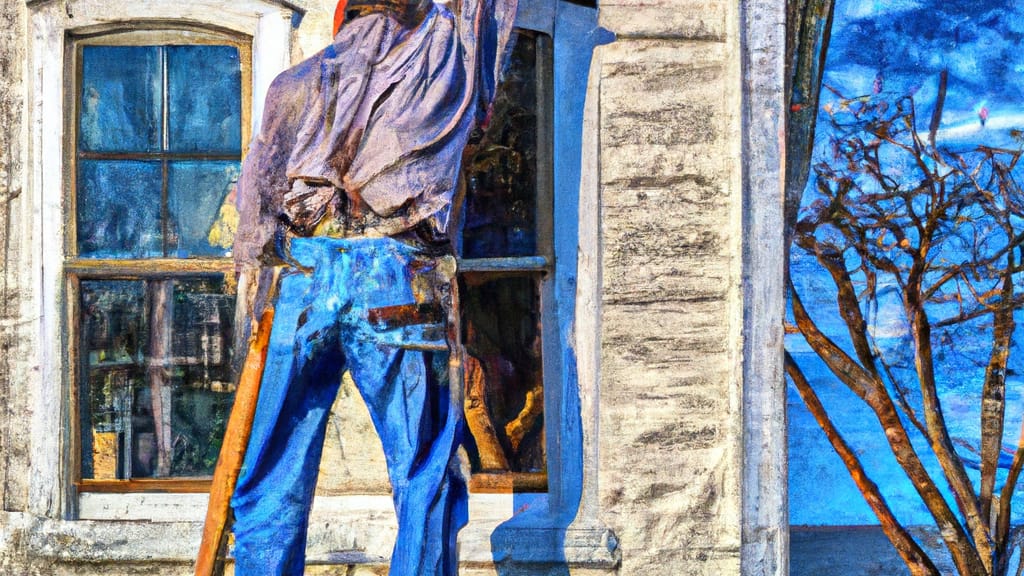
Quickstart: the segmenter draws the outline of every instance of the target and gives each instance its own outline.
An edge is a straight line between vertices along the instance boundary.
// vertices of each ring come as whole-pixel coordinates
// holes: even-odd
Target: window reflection
[[[474,471],[540,472],[545,469],[543,433],[543,385],[540,301],[538,289],[538,275],[532,274],[493,278],[467,274],[464,278],[460,294],[463,304],[463,328],[466,353],[465,368],[466,378],[465,405],[467,422],[474,439],[470,452]]]
[[[81,330],[82,374],[80,392],[83,447],[83,478],[102,479],[210,475],[213,470],[234,392],[231,367],[232,317],[235,303],[221,279],[201,278],[185,280],[158,279],[144,280],[83,280],[80,285],[82,324]]]
[[[536,36],[524,32],[518,35],[508,69],[496,96],[486,130],[474,133],[469,146],[469,159],[465,169],[466,183],[465,220],[462,236],[463,258],[524,256],[537,254],[538,164],[537,152],[538,124],[537,45]]]

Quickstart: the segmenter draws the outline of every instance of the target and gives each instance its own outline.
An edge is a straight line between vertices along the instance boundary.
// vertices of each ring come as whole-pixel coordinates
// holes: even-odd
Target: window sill
[[[211,480],[207,478],[180,478],[176,479],[144,479],[122,480],[83,480],[75,485],[80,494],[85,493],[196,493],[208,494],[210,490]]]
[[[79,494],[110,493],[182,493],[209,494],[211,483],[210,478],[182,478],[168,479],[144,478],[129,480],[83,480],[75,484]],[[512,492],[531,493],[541,493],[547,491],[547,473],[478,473],[471,476],[468,487],[472,493],[491,494],[504,494]]]
[[[71,564],[119,563],[130,564],[147,563],[186,564],[192,562],[197,550],[207,498],[205,494],[153,494],[137,495],[91,493],[81,494],[80,520],[54,520],[21,513],[0,513],[0,534],[26,542],[26,553],[39,560]],[[543,517],[503,525],[524,500],[543,505],[547,495],[475,494],[470,497],[470,522],[459,534],[460,563],[467,569],[493,570],[495,562],[507,563],[531,573],[543,573],[543,566],[569,566],[597,574],[614,573],[620,562],[615,538],[605,527],[571,527],[567,530],[544,524]],[[310,526],[307,552],[309,565],[384,565],[390,555],[397,528],[390,495],[326,496],[316,499]],[[517,542],[516,551],[530,550],[527,557],[520,552],[492,551],[493,538],[500,525],[505,536],[500,540]]]

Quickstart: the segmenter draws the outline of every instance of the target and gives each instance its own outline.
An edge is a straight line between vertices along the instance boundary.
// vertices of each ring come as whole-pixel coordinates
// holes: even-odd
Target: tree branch
[[[899,522],[888,505],[875,482],[870,479],[856,454],[846,442],[830,418],[827,412],[794,359],[786,351],[785,356],[785,369],[807,407],[825,434],[835,451],[839,455],[865,500],[878,518],[884,532],[910,571],[912,576],[939,575],[939,571],[913,538]]]
[[[1013,257],[1011,252],[1008,257],[1008,269],[1004,274],[1000,307],[993,317],[993,328],[992,347],[987,367],[982,391],[981,422],[981,480],[980,501],[983,518],[991,518],[991,503],[995,483],[998,459],[1002,444],[1005,415],[1005,388],[1006,368],[1009,356],[1011,341],[1015,326],[1011,304],[1013,297],[1013,274],[1008,270],[1013,268]]]
[[[1006,562],[1010,558],[1002,558],[1006,556],[1012,508],[1012,499],[1021,471],[1024,466],[1024,423],[1022,423],[1017,449],[1015,453],[1005,482],[1000,493],[999,502],[999,509],[995,534],[995,545],[997,554]],[[1023,567],[1024,562],[1020,562]]]
[[[914,340],[915,365],[923,402],[925,421],[929,433],[927,437],[945,476],[960,511],[966,521],[978,553],[987,571],[992,567],[990,530],[988,524],[983,518],[979,501],[962,461],[956,453],[951,440],[936,387],[931,339],[931,329],[921,296],[921,274],[922,264],[919,260],[912,269],[907,282],[908,288],[904,292],[904,304]]]
[[[808,344],[838,378],[871,407],[883,428],[893,453],[932,515],[961,575],[979,576],[986,575],[988,571],[974,545],[920,460],[906,431],[895,406],[880,380],[875,379],[831,340],[823,334],[807,313],[793,285],[790,281],[788,287],[790,293],[794,319]]]

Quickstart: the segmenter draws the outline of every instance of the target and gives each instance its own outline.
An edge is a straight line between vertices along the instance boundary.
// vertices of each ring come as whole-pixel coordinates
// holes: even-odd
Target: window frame
[[[71,458],[72,430],[67,349],[67,285],[63,269],[66,240],[64,230],[67,190],[70,174],[68,166],[69,67],[71,38],[120,30],[163,28],[216,31],[252,41],[251,117],[248,129],[255,130],[263,107],[266,92],[275,76],[291,64],[293,51],[300,49],[295,31],[306,12],[306,0],[237,0],[212,11],[210,3],[202,0],[153,0],[143,3],[96,3],[85,0],[25,0],[24,88],[22,134],[23,189],[11,211],[17,224],[9,239],[13,248],[8,264],[17,270],[23,287],[21,305],[26,322],[17,327],[26,356],[22,360],[25,370],[14,377],[11,386],[24,391],[20,405],[29,439],[19,457],[30,479],[22,510],[38,522],[54,522],[53,528],[64,531],[71,547],[78,537],[88,538],[77,523],[83,503],[75,486],[75,472]],[[44,547],[31,546],[32,553],[42,558],[75,559],[72,549],[57,553]],[[145,543],[135,540],[119,557],[132,559]],[[119,496],[116,502],[151,502],[152,495],[127,498]]]
[[[82,50],[88,46],[149,46],[228,45],[238,49],[240,69],[241,138],[238,162],[244,161],[252,128],[253,49],[251,37],[217,28],[185,25],[181,23],[146,23],[141,25],[115,27],[83,34],[69,34],[65,54],[65,85],[72,88],[65,93],[65,160],[66,172],[64,196],[64,257],[63,262],[65,322],[65,376],[69,381],[68,407],[69,421],[67,456],[71,480],[77,493],[88,492],[110,493],[157,492],[203,493],[209,491],[212,477],[187,477],[100,479],[82,478],[80,392],[82,388],[80,284],[82,280],[150,280],[222,275],[227,291],[234,291],[234,266],[232,257],[138,258],[85,258],[78,256],[77,235],[77,164],[79,159],[78,138],[83,59]],[[173,153],[162,151],[152,155],[163,164],[173,158]],[[162,110],[162,118],[166,119],[167,110]]]
[[[553,304],[555,270],[554,149],[553,117],[554,111],[553,74],[554,44],[552,35],[547,31],[520,24],[514,28],[535,35],[536,46],[534,79],[536,88],[537,107],[535,229],[536,254],[529,256],[458,258],[457,270],[460,278],[472,277],[483,280],[493,280],[511,277],[529,277],[535,280],[540,303],[538,314],[541,320],[541,343],[557,338],[558,310]],[[484,471],[472,473],[467,482],[471,493],[547,492],[548,487],[548,453],[545,449],[545,470],[541,472],[496,472]],[[546,344],[542,354],[542,386],[546,392],[550,386],[561,386],[560,366],[551,360]],[[541,424],[546,428],[549,422],[545,417]],[[543,412],[546,416],[548,411],[545,403]],[[464,213],[464,206],[458,209]]]

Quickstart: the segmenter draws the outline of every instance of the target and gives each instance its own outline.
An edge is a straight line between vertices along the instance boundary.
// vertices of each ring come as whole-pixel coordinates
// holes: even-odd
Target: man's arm
[[[286,172],[289,152],[294,145],[300,117],[305,100],[311,96],[310,85],[319,81],[319,61],[315,57],[280,74],[272,83],[268,91],[259,131],[250,144],[242,169],[238,184],[237,202],[239,214],[239,222],[233,249],[236,268],[239,272],[246,268],[257,268],[266,264],[266,256],[272,253],[272,243],[282,209],[283,200],[291,185]]]
[[[273,254],[273,241],[284,196],[289,187],[285,171],[287,158],[281,151],[289,149],[294,138],[302,99],[307,92],[308,65],[302,64],[279,75],[270,86],[259,131],[250,142],[236,190],[236,198],[239,220],[233,246],[237,283],[235,321],[234,356],[236,367],[244,360],[251,338],[255,333],[255,324],[262,312],[264,298],[260,298],[261,276],[267,277],[268,258]]]
[[[479,108],[478,120],[484,119],[492,102],[502,75],[507,65],[512,46],[512,33],[518,6],[518,0],[458,0],[457,12],[460,23],[460,33],[463,45],[472,60],[470,70],[476,77]]]

